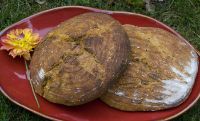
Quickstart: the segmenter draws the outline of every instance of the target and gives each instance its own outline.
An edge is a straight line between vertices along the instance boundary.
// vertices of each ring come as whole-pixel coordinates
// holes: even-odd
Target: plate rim
[[[84,9],[91,10],[95,12],[99,12],[109,14],[117,13],[122,14],[130,15],[134,15],[146,18],[156,22],[165,27],[178,37],[184,41],[192,48],[195,50],[198,56],[199,59],[200,55],[200,52],[196,49],[183,37],[180,34],[170,27],[159,21],[153,18],[142,14],[130,12],[124,11],[115,11],[102,9],[85,6],[60,6],[62,7],[57,7],[41,11],[36,13],[32,15],[22,19],[19,21],[12,24],[5,28],[0,32],[0,36],[2,36],[3,33],[9,29],[19,24],[24,22],[26,20],[42,14],[44,13],[51,12],[51,11],[63,9],[68,8],[79,8]],[[40,112],[34,110],[16,101],[9,96],[1,87],[1,84],[0,86],[0,90],[2,94],[6,97],[12,102],[17,105],[33,113],[45,118],[52,120],[58,121],[62,121],[62,120],[55,118],[51,116],[46,115]],[[195,99],[192,103],[191,103],[185,108],[181,111],[175,114],[163,119],[158,119],[160,120],[167,121],[179,116],[185,112],[193,106],[200,98],[200,91],[198,95]],[[199,69],[198,71],[200,71]]]

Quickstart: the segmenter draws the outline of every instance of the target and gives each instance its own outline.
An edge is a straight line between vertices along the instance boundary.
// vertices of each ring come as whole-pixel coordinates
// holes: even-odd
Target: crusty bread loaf
[[[35,92],[52,102],[66,105],[70,106],[83,104],[95,99],[102,95],[107,89],[109,85],[115,81],[114,78],[118,76],[124,69],[127,62],[128,52],[130,52],[129,43],[128,37],[124,29],[119,22],[115,20],[111,17],[107,15],[100,13],[86,13],[74,17],[64,22],[57,27],[51,31],[44,37],[44,41],[35,49],[30,65],[31,78],[34,86]]]
[[[188,96],[191,90],[194,83],[198,68],[198,57],[194,50],[187,44],[179,39],[179,38],[168,32],[158,28],[146,27],[138,27],[131,25],[124,25],[125,30],[128,34],[131,45],[132,55],[128,68],[118,82],[111,87],[106,94],[101,97],[102,101],[103,101],[112,107],[122,110],[129,111],[149,111],[160,110],[169,108],[174,107],[182,103]]]

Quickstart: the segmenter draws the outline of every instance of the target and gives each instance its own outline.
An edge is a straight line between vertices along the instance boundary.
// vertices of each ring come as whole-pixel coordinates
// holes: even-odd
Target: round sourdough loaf
[[[118,76],[124,69],[128,59],[128,52],[130,52],[129,42],[128,37],[124,29],[119,22],[115,20],[108,15],[100,13],[86,13],[74,17],[62,23],[57,27],[51,31],[44,37],[43,41],[35,50],[31,60],[30,66],[30,70],[32,82],[34,86],[35,92],[52,102],[66,105],[70,106],[83,104],[93,100],[99,97],[107,90],[108,86],[112,84],[115,80],[114,78]]]
[[[131,45],[132,56],[128,68],[119,80],[119,82],[114,84],[108,91],[106,94],[101,97],[102,101],[103,101],[112,107],[122,110],[129,111],[149,111],[160,110],[169,108],[174,107],[182,103],[188,96],[193,86],[198,69],[198,57],[194,50],[187,44],[179,39],[179,38],[168,32],[158,28],[146,27],[138,27],[130,25],[123,25],[129,37]]]

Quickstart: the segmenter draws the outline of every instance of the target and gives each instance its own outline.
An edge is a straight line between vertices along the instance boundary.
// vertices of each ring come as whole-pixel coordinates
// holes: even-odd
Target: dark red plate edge
[[[28,19],[44,13],[56,10],[67,8],[79,8],[91,10],[95,12],[100,12],[110,14],[116,13],[125,14],[134,15],[146,18],[156,22],[156,23],[160,24],[169,30],[178,37],[183,40],[191,47],[195,50],[198,55],[199,58],[200,56],[200,52],[193,47],[189,42],[173,29],[161,22],[155,19],[148,16],[136,13],[129,12],[123,11],[116,11],[104,10],[96,8],[89,7],[83,6],[60,6],[62,7],[58,7],[42,11],[25,18],[13,24],[12,24],[4,29],[0,32],[0,36],[6,31],[15,26],[19,24],[24,22],[24,21]],[[10,97],[7,94],[0,86],[0,90],[4,96],[8,98],[9,100],[17,105],[38,115],[48,119],[58,121],[62,121],[58,119],[41,113],[34,110],[22,104],[21,104]],[[174,118],[179,116],[185,112],[190,108],[197,102],[200,97],[200,91],[199,93],[195,100],[191,103],[184,109],[178,113],[169,117],[164,119],[159,119],[164,121],[173,119]]]

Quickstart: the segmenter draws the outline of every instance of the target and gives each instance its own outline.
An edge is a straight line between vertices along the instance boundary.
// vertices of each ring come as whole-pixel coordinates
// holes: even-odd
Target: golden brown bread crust
[[[62,23],[57,27],[51,31],[44,37],[44,41],[35,49],[30,65],[31,78],[36,92],[51,102],[68,105],[68,106],[84,104],[99,97],[103,93],[107,90],[108,86],[116,80],[113,79],[121,73],[127,62],[129,47],[129,42],[128,37],[125,31],[118,21],[107,15],[99,13],[86,13],[70,19]]]
[[[129,64],[128,68],[119,80],[119,82],[114,84],[108,91],[106,94],[101,97],[102,101],[103,101],[112,107],[122,110],[129,111],[147,111],[160,110],[169,108],[177,106],[185,100],[189,94],[191,90],[196,76],[198,65],[198,59],[197,55],[193,49],[188,45],[175,36],[168,32],[158,28],[144,27],[138,27],[131,25],[123,25],[128,35],[131,44],[132,58]]]

